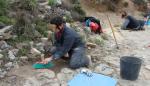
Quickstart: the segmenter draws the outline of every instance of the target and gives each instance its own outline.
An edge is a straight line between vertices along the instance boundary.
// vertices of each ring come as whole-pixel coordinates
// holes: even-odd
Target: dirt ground
[[[137,81],[129,81],[123,80],[120,78],[119,80],[120,86],[148,86],[150,85],[149,80],[150,82],[150,70],[146,69],[145,67],[146,65],[150,65],[150,39],[150,28],[148,28],[144,31],[133,31],[123,30],[119,30],[118,27],[114,27],[116,36],[120,49],[119,48],[118,52],[113,52],[113,54],[111,55],[105,56],[107,57],[111,57],[113,58],[109,58],[108,62],[110,61],[112,64],[112,59],[116,59],[114,63],[120,64],[119,60],[121,56],[128,56],[133,55],[141,58],[145,62],[143,62],[139,78]],[[35,72],[35,70],[31,68],[31,65],[26,65],[28,66],[23,66],[18,69],[16,68],[11,71],[10,72],[7,77],[3,82],[4,83],[10,83],[7,81],[14,80],[10,78],[12,78],[17,76],[15,83],[18,83],[18,86],[20,86],[19,85],[23,79],[28,78],[34,76]],[[116,14],[110,14],[114,17],[111,17],[111,23],[112,21],[113,25],[117,25],[120,24],[121,19],[119,19],[119,16],[114,15]],[[55,72],[59,72],[61,70],[58,67],[59,66],[64,67],[67,65],[64,63],[60,63],[61,61],[57,64],[57,68],[54,69]],[[106,16],[101,13],[97,13],[98,15],[96,16],[101,17],[101,18],[105,24],[109,22],[108,21],[102,16]],[[105,26],[105,31],[108,35],[112,36],[112,33],[110,28],[108,27],[110,26]],[[114,41],[112,39],[112,45],[115,45]],[[4,85],[7,86],[14,86],[11,84],[12,85],[6,84]],[[102,19],[104,18],[104,20]],[[119,72],[119,69],[118,70]]]

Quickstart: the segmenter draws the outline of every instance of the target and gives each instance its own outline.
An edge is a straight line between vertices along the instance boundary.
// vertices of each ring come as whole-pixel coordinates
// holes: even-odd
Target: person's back
[[[129,15],[125,18],[129,20],[129,22],[127,26],[127,28],[138,28],[136,27],[140,26],[140,22],[133,17]]]
[[[102,28],[100,22],[101,21],[93,17],[85,17],[84,21],[86,24],[86,26],[90,27],[90,23],[95,23],[97,27],[96,30],[96,31],[91,30],[94,32],[99,34],[102,33],[103,33]],[[96,28],[92,28],[90,29],[94,29]]]
[[[68,41],[65,41],[68,42],[68,44],[73,42],[72,41],[74,41],[71,47],[71,49],[77,48],[76,47],[82,47],[82,46],[85,46],[85,43],[83,43],[83,41],[81,40],[81,37],[79,36],[79,34],[77,34],[77,32],[75,32],[73,29],[69,28],[67,26],[65,26],[61,36],[62,35],[60,39],[56,38],[58,44],[59,43],[60,45],[63,45],[64,44],[64,39],[67,39]],[[71,39],[67,39],[67,38],[71,38]],[[66,47],[69,47],[66,45]],[[72,40],[72,39],[74,39]],[[56,35],[55,35],[56,36]]]

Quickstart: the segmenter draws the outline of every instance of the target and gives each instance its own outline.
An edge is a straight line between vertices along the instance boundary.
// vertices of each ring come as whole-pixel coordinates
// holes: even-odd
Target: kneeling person
[[[81,39],[79,35],[72,29],[68,28],[65,24],[65,22],[62,17],[56,17],[52,19],[50,23],[55,26],[54,30],[55,34],[55,42],[53,46],[56,48],[51,50],[50,51],[50,52],[52,56],[48,58],[47,58],[42,62],[46,64],[47,63],[52,60],[58,59],[62,57],[67,53],[69,54],[70,59],[69,66],[74,69],[82,67],[85,67],[89,65],[89,59],[86,57],[85,52],[85,44]]]

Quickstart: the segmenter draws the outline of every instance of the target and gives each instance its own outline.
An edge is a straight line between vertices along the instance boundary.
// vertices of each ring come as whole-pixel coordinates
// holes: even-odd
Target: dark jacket
[[[61,36],[59,37],[58,38],[56,32],[55,35],[56,42],[55,40],[54,46],[56,46],[56,51],[53,55],[54,59],[55,59],[59,58],[63,56],[67,53],[71,54],[71,50],[72,52],[75,48],[80,47],[85,47],[85,43],[82,42],[81,38],[74,30],[69,28],[65,26],[62,32],[61,31]]]
[[[138,28],[136,27],[140,26],[140,22],[133,17],[131,16],[127,16],[126,20],[127,18],[129,21],[128,26],[127,24],[127,28]]]

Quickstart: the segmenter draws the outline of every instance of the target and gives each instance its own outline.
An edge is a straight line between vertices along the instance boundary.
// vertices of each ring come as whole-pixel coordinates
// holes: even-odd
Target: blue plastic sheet
[[[117,81],[114,79],[110,77],[106,76],[100,74],[92,73],[92,77],[90,77],[84,74],[79,74],[74,77],[68,84],[68,86],[116,86]]]

